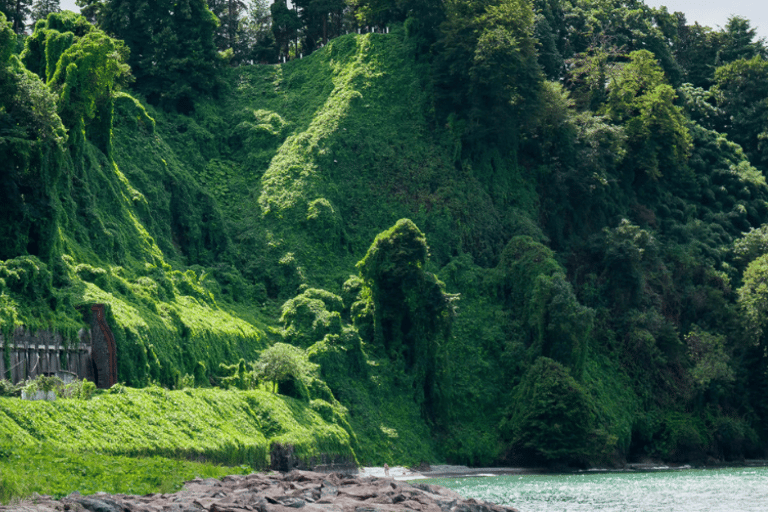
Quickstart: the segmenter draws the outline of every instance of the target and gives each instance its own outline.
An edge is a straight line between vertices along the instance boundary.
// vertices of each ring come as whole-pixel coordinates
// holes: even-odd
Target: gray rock
[[[103,497],[105,495],[100,495],[98,499],[86,497],[80,497],[70,500],[80,504],[84,508],[92,512],[126,512],[131,509],[128,509],[117,502]]]
[[[55,500],[48,496],[37,496],[33,499],[10,506],[0,506],[0,512],[295,512],[300,509],[304,512],[517,512],[515,508],[496,505],[472,499],[467,500],[451,490],[435,485],[404,483],[388,478],[364,477],[354,478],[336,473],[328,474],[294,470],[289,473],[269,474],[234,475],[221,479],[196,479],[186,483],[182,490],[173,494],[154,494],[139,496],[101,494],[86,497],[75,492],[60,500]]]

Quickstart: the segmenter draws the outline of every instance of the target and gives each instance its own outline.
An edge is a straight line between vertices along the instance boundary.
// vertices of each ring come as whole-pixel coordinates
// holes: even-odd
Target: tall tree
[[[21,34],[25,31],[27,18],[31,15],[32,0],[0,0],[0,12],[4,14],[9,22],[11,23],[12,29],[16,34]]]
[[[235,53],[234,58],[236,62],[249,62],[272,63],[276,61],[278,49],[272,29],[272,13],[269,0],[254,0],[248,4],[247,13],[242,23],[243,31],[243,39]]]
[[[270,8],[272,20],[272,31],[279,50],[279,56],[288,58],[290,50],[290,43],[297,38],[299,28],[301,27],[301,22],[296,10],[288,8],[286,0],[276,0]]]
[[[46,19],[49,14],[59,12],[61,11],[60,6],[60,0],[35,0],[32,7],[31,14],[32,26],[39,20]]]
[[[684,73],[684,80],[698,87],[708,88],[712,84],[716,68],[741,59],[751,59],[756,56],[768,57],[768,50],[764,39],[757,38],[756,31],[747,19],[737,16],[730,17],[724,29],[718,31],[698,24],[686,25],[685,16],[680,13],[676,13],[678,17],[678,39],[673,43],[674,55]]]
[[[723,113],[718,124],[718,130],[727,133],[730,139],[741,145],[753,165],[760,167],[763,171],[768,170],[768,62],[758,55],[749,60],[738,60],[718,68],[715,73],[713,92]]]
[[[278,48],[272,30],[272,17],[270,8],[270,4],[268,0],[253,0],[248,7],[248,12],[244,22],[244,26],[247,42],[244,49],[245,53],[243,60],[252,61],[262,63],[272,63],[277,60]]]
[[[295,5],[300,8],[299,16],[302,24],[303,36],[302,50],[305,54],[313,51],[321,44],[325,44],[332,37],[339,35],[341,27],[342,12],[345,6],[344,0],[296,0]]]
[[[549,78],[560,77],[564,70],[564,57],[568,43],[568,28],[564,8],[565,2],[561,0],[534,0],[534,9],[536,14],[535,29],[535,34],[539,44],[539,62]]]
[[[214,38],[216,45],[220,51],[224,51],[228,49],[235,49],[239,38],[242,38],[242,28],[241,26],[242,16],[247,7],[246,3],[241,0],[210,0],[208,3],[209,8],[218,19],[219,23]]]
[[[756,56],[760,56],[764,57],[768,56],[764,38],[757,38],[756,30],[746,18],[738,16],[731,16],[728,21],[722,32],[720,39],[720,50],[718,56],[718,64],[723,64],[741,59],[751,59]]]
[[[194,100],[198,95],[214,93],[218,83],[216,75],[220,60],[214,41],[214,35],[217,25],[215,16],[208,8],[204,0],[107,0],[101,9],[101,22],[104,29],[125,41],[130,49],[129,63],[136,79],[136,88],[146,95],[148,102],[188,113],[194,108]]]
[[[711,83],[716,65],[718,51],[720,44],[718,33],[707,27],[696,24],[687,26],[685,16],[681,14],[679,18],[678,39],[673,48],[675,57],[683,71],[683,80],[697,87],[708,88]]]
[[[537,62],[533,32],[534,26],[534,14],[529,0],[497,0],[484,2],[458,1],[452,4],[442,28],[442,37],[436,44],[435,80],[439,105],[444,112],[458,114],[465,122],[464,136],[467,140],[476,141],[480,140],[513,141],[520,126],[529,120],[538,97],[542,75]]]
[[[395,0],[347,0],[358,23],[364,26],[368,25],[373,26],[384,26],[392,22],[404,21],[406,17],[405,13],[402,7],[402,2]]]

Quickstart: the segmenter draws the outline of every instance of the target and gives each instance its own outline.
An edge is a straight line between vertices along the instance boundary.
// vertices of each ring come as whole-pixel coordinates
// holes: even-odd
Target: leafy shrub
[[[700,389],[706,389],[712,381],[720,380],[724,382],[734,381],[734,373],[729,364],[730,357],[725,351],[725,336],[711,334],[696,326],[684,337],[688,347],[688,354],[694,366],[691,370],[691,376],[696,386]]]
[[[538,357],[514,392],[512,403],[501,425],[502,431],[506,432],[512,446],[517,446],[534,451],[547,460],[569,463],[583,463],[600,458],[613,449],[610,438],[601,428],[598,422],[599,409],[593,398],[569,373],[560,363],[545,357]]]
[[[269,381],[273,383],[273,391],[276,392],[281,384],[294,388],[301,398],[309,398],[306,386],[317,371],[318,366],[310,362],[305,351],[297,347],[283,343],[277,343],[261,353],[258,361],[254,363],[253,368],[254,375],[257,380]]]
[[[65,386],[61,394],[60,393],[61,398],[74,398],[84,400],[90,400],[94,395],[96,391],[96,384],[88,380],[84,379],[81,381],[75,381]]]
[[[186,374],[180,378],[177,386],[179,390],[180,389],[191,388],[195,386],[195,382],[196,380],[194,375]]]
[[[236,389],[245,390],[253,388],[253,374],[246,369],[246,364],[245,360],[241,358],[238,363],[231,365],[220,363],[219,368],[219,384],[224,389]]]
[[[285,302],[282,308],[282,313],[280,319],[284,326],[283,336],[287,342],[298,346],[307,347],[317,341],[321,340],[326,334],[340,334],[342,326],[341,312],[343,308],[342,299],[336,295],[321,289],[309,288],[296,297]]]
[[[11,397],[17,397],[21,396],[21,387],[15,385],[7,379],[0,379],[0,396]]]

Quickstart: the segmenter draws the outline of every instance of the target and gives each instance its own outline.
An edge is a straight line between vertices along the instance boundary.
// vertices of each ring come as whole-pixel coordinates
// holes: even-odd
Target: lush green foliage
[[[32,0],[3,0],[0,4],[0,13],[2,13],[11,25],[13,32],[20,35],[24,33],[26,27],[27,17],[31,14],[32,8]]]
[[[566,461],[576,458],[588,460],[603,452],[609,452],[614,448],[608,445],[605,433],[598,428],[597,417],[597,406],[593,399],[579,383],[575,381],[563,367],[554,361],[542,356],[531,366],[516,391],[508,420],[502,427],[511,430],[513,443],[541,454],[544,458]]]
[[[306,459],[326,453],[372,462],[415,462],[440,458],[479,465],[511,460],[519,453],[554,463],[607,463],[648,456],[678,460],[762,456],[768,443],[765,259],[768,188],[764,176],[764,47],[738,18],[720,32],[686,25],[683,18],[633,1],[573,0],[448,1],[430,12],[412,2],[350,2],[355,21],[341,22],[335,2],[273,3],[274,53],[313,55],[275,66],[220,67],[215,43],[234,64],[238,35],[231,18],[219,27],[203,2],[168,4],[153,14],[113,0],[88,11],[125,41],[125,46],[72,14],[53,14],[27,39],[20,61],[9,25],[0,31],[0,147],[12,165],[1,171],[0,237],[0,317],[4,334],[20,326],[58,330],[70,340],[88,320],[76,307],[98,302],[108,304],[108,321],[117,339],[119,377],[131,386],[222,386],[231,390],[164,391],[158,388],[46,405],[8,405],[9,435],[32,446],[42,437],[115,454],[193,456],[263,465],[271,443],[293,444]],[[102,415],[100,407],[142,434],[136,437],[73,426],[86,414]],[[391,24],[391,32],[333,36],[357,23]],[[126,92],[126,46],[137,88],[157,110]],[[132,418],[128,400],[152,416]],[[223,18],[241,8],[216,5]],[[61,424],[72,425],[70,437],[55,434]]]
[[[660,167],[674,169],[687,157],[690,144],[690,139],[681,108],[674,105],[676,95],[673,88],[665,83],[664,72],[652,53],[646,50],[632,52],[629,56],[630,62],[617,73],[610,86],[607,102],[607,113],[614,120],[624,124],[630,147],[638,169],[653,178],[661,177]],[[668,161],[659,162],[660,158]]]
[[[28,497],[34,493],[61,497],[76,491],[85,494],[104,492],[142,495],[159,492],[168,493],[180,490],[184,482],[197,477],[221,478],[226,475],[250,471],[251,467],[244,465],[235,467],[177,460],[160,457],[139,457],[111,456],[89,452],[74,453],[63,450],[39,447],[21,449],[3,449],[0,453],[0,502],[5,503]]]
[[[760,56],[756,56],[749,60],[743,59],[734,61],[717,69],[715,76],[714,94],[718,99],[718,105],[722,110],[722,119],[718,127],[730,136],[734,142],[740,144],[752,163],[764,170],[768,165],[768,147],[765,142],[768,137],[768,126],[765,121],[768,110],[768,91],[765,86],[768,75],[768,63]]]
[[[536,61],[534,30],[534,14],[531,3],[527,0],[451,2],[443,28],[442,35],[436,46],[438,53],[435,66],[436,93],[440,105],[447,115],[459,115],[462,122],[455,126],[462,136],[470,140],[501,142],[514,135],[519,124],[527,121],[534,111],[541,82],[541,72]]]
[[[39,445],[64,452],[92,451],[110,455],[141,456],[160,456],[174,458],[202,459],[227,464],[246,464],[260,468],[268,466],[271,447],[273,443],[290,444],[296,448],[296,455],[307,461],[322,454],[354,459],[349,437],[343,421],[326,420],[307,403],[261,390],[243,391],[228,391],[217,389],[192,389],[170,391],[157,387],[136,390],[118,385],[89,400],[24,401],[13,398],[0,398],[0,414],[3,418],[0,445],[5,449],[34,448]]]
[[[208,94],[216,90],[216,73],[219,59],[214,42],[214,32],[218,23],[204,0],[188,0],[137,3],[133,1],[110,0],[104,2],[99,12],[101,25],[105,31],[125,41],[131,51],[129,61],[137,89],[145,95],[150,103],[159,104],[185,112],[191,111],[198,94]]]

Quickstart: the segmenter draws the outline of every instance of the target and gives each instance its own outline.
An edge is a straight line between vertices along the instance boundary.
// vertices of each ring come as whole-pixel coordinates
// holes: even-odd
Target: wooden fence
[[[117,382],[117,364],[115,340],[106,322],[104,304],[94,304],[89,307],[91,329],[83,329],[79,332],[77,341],[66,342],[59,333],[43,330],[32,332],[23,328],[17,328],[8,341],[0,334],[0,378],[5,378],[15,383],[41,375],[52,375],[62,371],[73,373],[80,379],[92,380],[99,388],[108,388]]]

